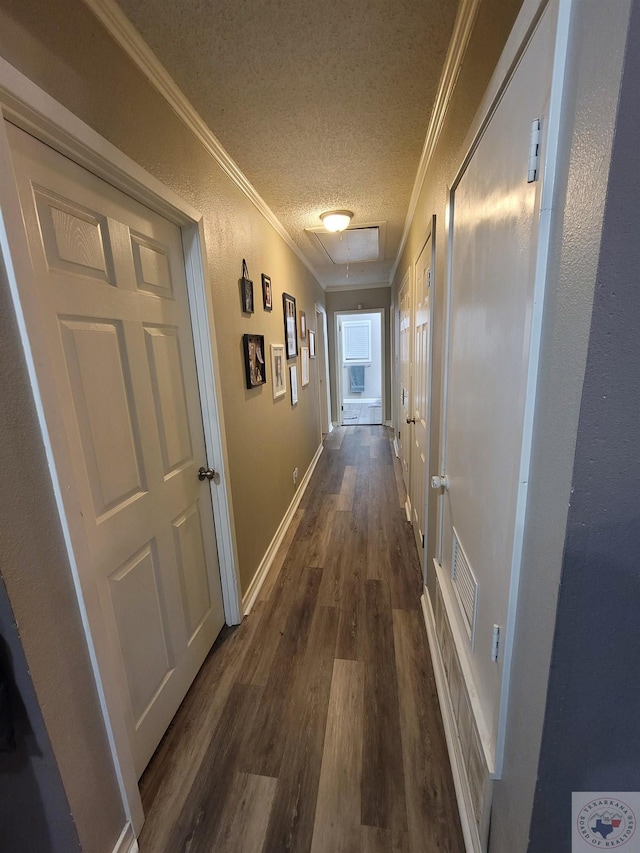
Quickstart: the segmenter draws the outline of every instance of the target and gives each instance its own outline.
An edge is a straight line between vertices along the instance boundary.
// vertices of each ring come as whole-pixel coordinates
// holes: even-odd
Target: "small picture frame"
[[[271,360],[272,376],[273,400],[283,397],[286,393],[286,369],[285,348],[284,344],[271,344]]]
[[[242,309],[244,313],[250,314],[254,313],[253,283],[249,278],[241,277],[241,289]]]
[[[298,394],[297,371],[297,366],[293,365],[289,367],[290,377],[291,403],[294,407],[298,402]]]
[[[247,389],[252,389],[266,383],[266,368],[264,342],[264,335],[245,334],[243,336],[246,382]]]
[[[301,384],[303,387],[309,384],[309,348],[302,346],[301,349]]]
[[[273,304],[271,278],[267,275],[263,274],[261,275],[262,283],[263,307],[265,311],[272,311]]]
[[[287,293],[283,293],[283,305],[284,323],[286,358],[289,359],[297,357],[298,353],[297,330],[296,325],[297,314],[296,316],[296,299]]]
[[[306,317],[306,313],[300,309],[299,315],[300,325],[300,340],[306,340],[307,334]]]
[[[312,329],[308,331],[309,341],[309,356],[312,360],[316,358],[315,339],[315,333]]]

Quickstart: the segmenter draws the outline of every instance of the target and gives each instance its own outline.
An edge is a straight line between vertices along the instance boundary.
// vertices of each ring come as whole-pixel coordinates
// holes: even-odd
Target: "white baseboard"
[[[114,848],[112,853],[138,853],[139,849],[134,830],[130,822],[127,822]]]
[[[249,614],[255,602],[289,526],[304,494],[324,447],[320,444],[271,542],[268,547],[254,576],[242,600],[242,609],[245,616]]]
[[[410,503],[408,497],[405,502],[405,511],[407,522],[411,523],[411,508]]]
[[[396,457],[399,458],[399,449],[397,436],[394,436],[393,443],[394,452]]]
[[[451,767],[465,845],[466,853],[483,853],[480,839],[474,817],[472,798],[467,778],[461,746],[457,733],[454,713],[451,704],[445,671],[436,634],[435,620],[431,602],[425,591],[421,597],[421,601],[435,677],[437,690]]]
[[[392,425],[393,425],[391,420],[385,420],[384,425],[387,427],[392,427]]]

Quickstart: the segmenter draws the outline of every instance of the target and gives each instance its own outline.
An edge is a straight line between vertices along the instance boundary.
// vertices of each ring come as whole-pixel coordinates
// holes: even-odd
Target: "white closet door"
[[[514,565],[514,547],[521,466],[528,373],[532,350],[532,326],[545,143],[554,50],[554,17],[548,12],[541,20],[454,191],[452,201],[450,309],[448,397],[446,403],[446,473],[450,487],[443,495],[442,569],[456,606],[452,616],[466,642],[459,652],[467,659],[474,681],[475,706],[490,739],[489,754],[496,751],[503,679],[504,649],[507,638],[512,573],[520,568]],[[528,183],[532,120],[542,120],[541,156],[537,181]],[[500,628],[500,651],[496,661],[492,656],[495,625]]]
[[[34,270],[34,288],[55,388],[49,390],[44,416],[62,428],[50,434],[68,516],[76,514],[74,550],[83,587],[95,590],[96,607],[87,606],[100,667],[117,674],[104,684],[117,690],[137,773],[141,775],[224,622],[221,588],[209,482],[198,480],[198,469],[206,460],[180,232],[179,228],[24,132],[7,125]]]

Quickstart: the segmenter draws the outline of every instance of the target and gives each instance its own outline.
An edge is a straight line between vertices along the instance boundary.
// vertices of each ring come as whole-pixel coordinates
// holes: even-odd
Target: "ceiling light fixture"
[[[346,210],[332,210],[324,213],[320,215],[320,218],[327,231],[332,232],[339,232],[343,231],[348,227],[353,216],[353,212]]]

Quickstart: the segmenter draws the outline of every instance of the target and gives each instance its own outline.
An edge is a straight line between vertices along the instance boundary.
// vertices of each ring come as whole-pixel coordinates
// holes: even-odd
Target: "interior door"
[[[326,436],[329,430],[329,416],[330,406],[328,396],[327,367],[327,359],[325,339],[325,333],[326,315],[321,311],[316,311],[316,357],[318,377],[318,386],[321,440]]]
[[[399,408],[399,454],[404,482],[410,505],[410,471],[411,449],[411,432],[410,428],[411,408],[411,301],[410,272],[408,271],[401,285],[398,297],[399,311],[399,391],[400,395]]]
[[[451,613],[467,646],[459,651],[467,658],[485,727],[497,744],[503,672],[503,655],[492,656],[494,625],[500,629],[500,649],[505,645],[514,562],[514,540],[524,438],[524,416],[531,351],[531,335],[544,156],[540,157],[538,179],[527,183],[532,121],[540,119],[542,127],[541,146],[543,153],[554,44],[552,15],[545,14],[453,192],[451,208],[451,273],[449,303],[448,389],[445,426],[447,491],[443,492],[442,581],[451,585],[456,609]]]
[[[431,355],[431,286],[432,240],[429,236],[415,264],[414,285],[413,338],[413,388],[411,418],[411,436],[412,440],[410,488],[411,502],[411,519],[421,564],[424,571],[425,538],[426,534],[426,487],[428,471],[428,425]]]
[[[7,126],[34,272],[33,287],[55,389],[48,389],[47,422],[61,427],[49,430],[70,528],[79,531],[72,544],[84,590],[96,590],[97,608],[86,604],[93,637],[107,637],[96,649],[99,665],[116,676],[105,680],[106,690],[115,684],[137,773],[142,773],[224,622],[209,480],[198,479],[198,469],[206,459],[187,295],[180,229],[19,129]]]

